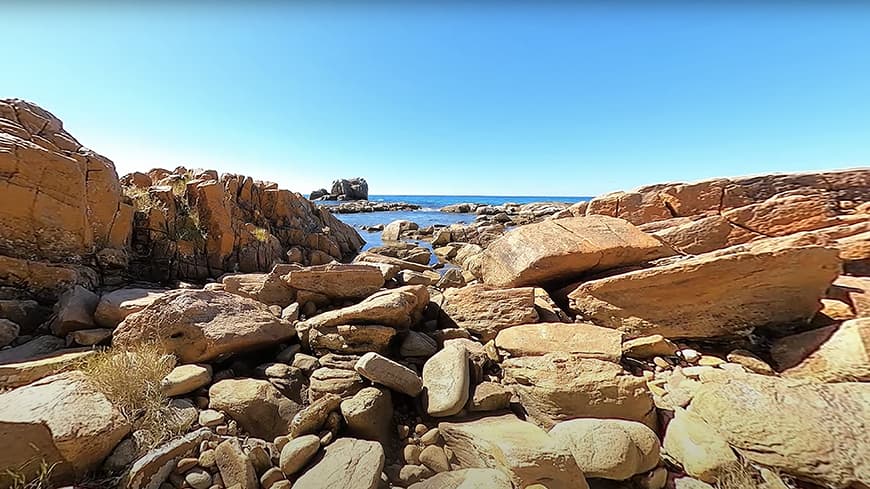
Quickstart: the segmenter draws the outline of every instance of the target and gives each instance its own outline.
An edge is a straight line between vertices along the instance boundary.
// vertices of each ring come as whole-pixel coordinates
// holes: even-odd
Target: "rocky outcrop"
[[[351,201],[358,200],[367,200],[369,191],[367,181],[363,178],[358,177],[350,179],[341,179],[333,181],[330,192],[327,192],[325,188],[310,192],[309,199],[314,200],[347,200]]]

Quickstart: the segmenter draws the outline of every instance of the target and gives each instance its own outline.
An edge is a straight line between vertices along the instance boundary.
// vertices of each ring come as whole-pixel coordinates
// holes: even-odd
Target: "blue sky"
[[[689,181],[718,176],[870,166],[870,8],[844,2],[813,6],[808,3],[772,2],[761,5],[696,7],[682,2],[571,5],[561,2],[459,5],[404,7],[398,2],[278,5],[254,2],[243,8],[162,2],[138,7],[30,2],[3,6],[5,50],[0,71],[0,96],[27,98],[55,113],[82,143],[114,160],[119,173],[180,164],[248,174],[305,193],[338,177],[365,176],[373,194],[588,195],[664,181]]]

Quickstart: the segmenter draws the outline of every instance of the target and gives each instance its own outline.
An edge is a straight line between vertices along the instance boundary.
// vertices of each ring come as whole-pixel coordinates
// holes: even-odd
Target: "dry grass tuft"
[[[89,356],[83,360],[80,369],[85,373],[95,389],[103,393],[132,425],[134,431],[141,430],[143,447],[151,448],[183,432],[184,428],[177,414],[169,405],[169,400],[162,391],[161,381],[174,368],[175,362],[174,357],[167,355],[159,345],[147,342],[127,349],[108,349]]]
[[[55,466],[54,464],[50,465],[43,459],[27,462],[16,470],[11,469],[7,469],[0,474],[0,484],[11,489],[51,489],[53,486],[50,479]],[[38,464],[35,475],[31,477],[24,474],[33,472],[30,468],[31,464]]]
[[[755,472],[748,464],[742,463],[731,465],[719,474],[715,486],[718,489],[759,489],[761,485],[755,476]]]
[[[259,227],[254,227],[251,233],[257,241],[262,242],[267,242],[269,238],[270,234],[265,228]]]
[[[156,199],[145,189],[133,186],[126,186],[122,188],[123,193],[132,200],[134,206],[134,210],[143,211],[156,207],[161,206],[161,202]]]

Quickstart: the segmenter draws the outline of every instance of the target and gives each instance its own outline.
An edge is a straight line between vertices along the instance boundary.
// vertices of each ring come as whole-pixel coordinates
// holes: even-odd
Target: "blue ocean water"
[[[359,228],[363,226],[371,226],[379,224],[387,224],[393,221],[402,219],[415,222],[422,227],[438,224],[447,225],[458,223],[471,223],[475,220],[476,214],[450,213],[439,212],[439,209],[448,205],[460,203],[476,203],[490,205],[499,205],[507,203],[558,202],[574,203],[591,199],[591,197],[539,196],[488,196],[424,195],[370,195],[369,201],[390,202],[403,202],[422,206],[420,210],[414,211],[378,212],[349,214],[335,214],[338,219],[355,227],[366,242],[363,250],[383,244],[379,232],[366,232]]]

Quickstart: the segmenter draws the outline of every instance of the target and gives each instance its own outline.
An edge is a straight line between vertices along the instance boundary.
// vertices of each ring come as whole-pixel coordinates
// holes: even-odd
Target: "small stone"
[[[212,370],[210,365],[187,364],[179,366],[172,370],[162,381],[161,386],[165,394],[169,397],[173,397],[187,394],[207,385],[211,382],[212,376]]]
[[[668,471],[663,467],[659,467],[645,474],[640,474],[633,479],[640,488],[645,489],[663,489],[667,483],[668,477]]]
[[[285,480],[284,476],[281,470],[276,467],[272,467],[265,471],[260,478],[260,483],[261,487],[265,489],[269,489],[273,488],[275,484],[279,481]]]
[[[293,357],[292,366],[297,368],[310,375],[313,371],[320,367],[320,364],[317,358],[313,356],[301,353],[298,353]]]
[[[248,457],[254,467],[257,474],[262,474],[272,466],[271,462],[271,458],[266,450],[263,446],[254,446],[248,453]]]
[[[402,424],[404,425],[398,425],[397,428],[397,433],[399,438],[402,439],[407,438],[410,433],[410,427],[406,425]]]
[[[622,347],[623,354],[628,357],[644,360],[660,356],[672,356],[676,354],[677,350],[676,345],[661,335],[655,335],[645,336],[624,341]]]
[[[200,453],[198,460],[198,464],[202,467],[209,469],[216,467],[215,450],[213,449],[206,449]]]
[[[654,363],[656,367],[658,367],[662,369],[666,369],[671,368],[671,364],[663,358],[658,356],[657,356],[653,358],[653,363]]]
[[[687,348],[688,349],[683,349],[679,351],[679,355],[688,363],[693,364],[697,363],[701,359],[701,354],[697,351],[693,349]]]
[[[281,480],[276,482],[268,489],[291,489],[292,485],[290,481],[286,480]],[[214,489],[216,488],[212,488],[210,489]]]
[[[414,432],[417,436],[421,436],[424,434],[428,431],[428,427],[425,424],[419,423],[415,426],[414,431]]]
[[[273,442],[274,446],[279,453],[283,448],[291,439],[290,437],[285,435],[281,435],[281,436],[276,437]]]
[[[198,464],[198,458],[181,458],[176,465],[175,472],[181,474],[182,474],[190,470]]]
[[[420,464],[420,455],[423,449],[417,445],[409,444],[404,447],[403,452],[403,458],[406,464],[415,465]]]
[[[421,436],[421,442],[425,445],[432,445],[436,444],[440,442],[440,432],[438,428],[433,428]]]
[[[222,424],[225,422],[225,418],[224,414],[218,411],[210,409],[205,409],[207,410],[200,411],[198,418],[199,424],[204,427],[214,427]]]
[[[289,437],[296,438],[300,436],[317,432],[323,426],[329,414],[339,408],[341,401],[341,396],[331,393],[327,393],[315,401],[306,408],[298,412],[293,418],[290,424]]]
[[[193,489],[209,489],[212,483],[212,477],[208,472],[200,468],[196,468],[184,474],[184,481]]]
[[[294,474],[304,467],[312,459],[319,449],[321,444],[318,436],[314,435],[304,435],[292,440],[283,447],[280,455],[279,466],[282,472],[287,476]]]
[[[419,457],[421,463],[432,470],[437,473],[448,471],[450,468],[448,459],[443,449],[440,447],[434,445],[430,445],[423,449]]]
[[[399,353],[403,357],[428,357],[434,354],[438,351],[438,346],[436,341],[424,333],[413,331],[409,331],[400,346]]]
[[[282,310],[280,314],[280,317],[285,320],[292,322],[298,320],[299,316],[299,304],[295,302],[289,305]]]
[[[0,318],[0,347],[6,346],[12,343],[17,338],[20,333],[20,329],[19,325],[11,320]]]
[[[470,402],[470,411],[492,411],[504,409],[508,407],[512,395],[511,391],[506,388],[501,384],[493,382],[482,382],[475,387],[473,396]]]
[[[428,467],[421,465],[406,465],[401,468],[397,477],[399,484],[406,486],[425,480],[433,476],[434,472]]]

